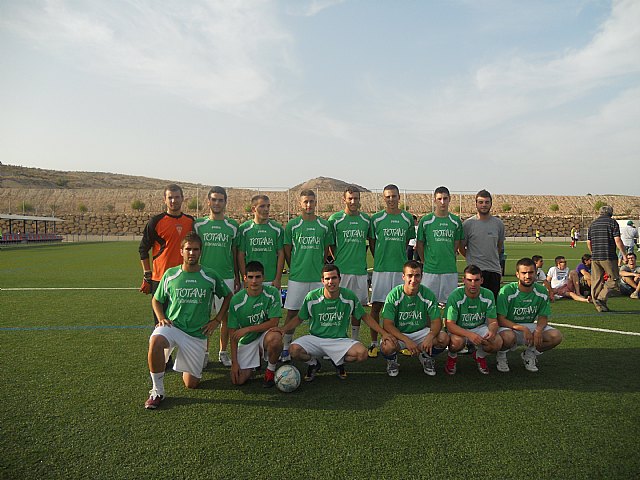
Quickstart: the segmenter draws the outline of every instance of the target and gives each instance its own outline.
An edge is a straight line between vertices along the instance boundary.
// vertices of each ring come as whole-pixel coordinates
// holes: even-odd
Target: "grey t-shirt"
[[[492,216],[485,220],[480,220],[475,216],[463,221],[464,236],[467,247],[466,254],[466,260],[468,265],[472,264],[478,266],[481,270],[501,273],[501,268],[498,247],[498,242],[504,242],[505,237],[504,224],[499,218]]]

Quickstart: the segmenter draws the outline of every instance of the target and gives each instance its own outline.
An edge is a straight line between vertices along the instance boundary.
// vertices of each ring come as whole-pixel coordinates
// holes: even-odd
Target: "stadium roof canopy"
[[[56,217],[51,217],[29,216],[24,215],[4,214],[0,214],[0,219],[14,220],[33,221],[57,222],[64,222],[64,220]]]

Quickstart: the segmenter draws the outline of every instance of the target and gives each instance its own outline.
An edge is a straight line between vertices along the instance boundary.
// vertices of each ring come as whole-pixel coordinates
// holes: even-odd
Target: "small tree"
[[[25,201],[23,201],[21,205],[22,211],[25,213],[30,213],[35,211],[35,207],[30,203]]]
[[[82,213],[84,214],[85,213],[88,211],[88,207],[83,203],[82,203],[78,205],[78,210]]]
[[[112,204],[109,204],[105,205],[105,211],[109,213],[111,213],[115,211],[115,206]]]
[[[141,212],[142,211],[145,209],[145,203],[138,199],[137,199],[132,202],[131,207],[133,210]]]
[[[460,205],[456,205],[454,208],[454,212],[459,213],[460,213],[461,210]]]
[[[594,210],[595,212],[599,212],[600,208],[607,205],[606,202],[602,201],[603,200],[599,200],[595,202],[594,206]]]
[[[550,208],[550,211],[554,212],[558,212],[560,208],[558,204],[554,203],[555,204],[551,204],[549,208]]]
[[[512,210],[512,208],[511,204],[507,203],[506,203],[501,206],[503,212],[508,212]]]
[[[188,206],[187,204],[189,210],[194,211],[198,210],[199,206],[199,204],[197,198],[193,198],[188,202]]]
[[[244,205],[244,212],[247,213],[251,213],[252,209],[252,205],[249,203]]]

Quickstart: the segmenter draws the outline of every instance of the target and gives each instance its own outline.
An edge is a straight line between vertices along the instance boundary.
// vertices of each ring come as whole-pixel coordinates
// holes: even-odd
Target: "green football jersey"
[[[237,222],[230,218],[226,217],[222,220],[212,220],[208,217],[198,218],[194,224],[194,229],[202,239],[202,252],[200,260],[200,264],[208,268],[215,270],[223,279],[232,279],[235,277],[232,247],[237,247],[237,242],[239,227]]]
[[[367,241],[370,225],[370,217],[362,212],[357,215],[349,215],[345,211],[341,211],[329,216],[329,222],[332,226],[335,248],[334,252],[335,256],[334,264],[340,269],[342,274],[363,275],[367,275]]]
[[[399,214],[389,214],[383,210],[372,215],[369,237],[375,240],[374,272],[402,272],[403,266],[407,259],[406,247],[409,240],[415,238],[415,229],[412,215],[402,209]]]
[[[165,317],[172,321],[174,326],[191,336],[199,338],[206,338],[201,329],[209,322],[214,295],[223,298],[231,293],[221,277],[214,271],[203,267],[197,272],[186,272],[179,266],[168,269],[163,276],[154,296],[157,301],[163,304],[168,301],[168,305]]]
[[[333,240],[329,223],[325,220],[319,217],[312,221],[306,221],[300,215],[287,223],[285,230],[284,245],[292,245],[289,280],[301,282],[319,282],[321,278],[321,271],[325,263],[325,248],[333,244]]]
[[[262,292],[256,296],[250,296],[245,288],[232,297],[229,309],[228,324],[228,329],[239,329],[263,323],[273,318],[280,318],[282,314],[280,292],[274,287],[265,285]],[[250,332],[239,339],[239,344],[246,345],[256,340],[263,333],[255,332]]]
[[[252,219],[240,225],[239,232],[239,237],[238,250],[245,253],[245,264],[251,261],[258,261],[264,266],[264,281],[271,282],[275,279],[276,273],[278,253],[283,248],[284,230],[282,226],[275,221],[271,220],[264,224],[255,223]]]
[[[502,287],[499,293],[497,301],[497,313],[504,316],[509,320],[515,323],[534,323],[539,316],[551,317],[551,308],[547,290],[542,284],[534,283],[532,292],[521,292],[518,287],[518,282],[512,282]]]
[[[465,329],[471,329],[486,324],[488,319],[497,319],[496,306],[493,293],[489,290],[481,287],[479,296],[475,298],[471,298],[466,295],[464,287],[458,287],[449,296],[445,310],[445,318],[455,323],[459,326]]]
[[[434,293],[422,284],[416,295],[410,296],[404,293],[404,285],[397,285],[391,290],[387,296],[383,307],[382,314],[382,319],[392,320],[397,329],[404,334],[418,331],[430,325],[430,321],[442,318],[438,305],[438,301]]]
[[[424,271],[430,273],[434,274],[457,273],[456,259],[455,242],[463,239],[464,235],[462,225],[460,218],[453,214],[449,214],[445,217],[438,217],[433,213],[429,213],[422,218],[419,223],[416,240],[424,242]]]
[[[320,338],[348,338],[348,330],[352,314],[357,319],[361,319],[365,312],[360,302],[357,297],[351,290],[341,287],[339,298],[335,299],[329,299],[324,296],[324,288],[314,289],[306,295],[298,315],[301,320],[309,320],[309,333]]]

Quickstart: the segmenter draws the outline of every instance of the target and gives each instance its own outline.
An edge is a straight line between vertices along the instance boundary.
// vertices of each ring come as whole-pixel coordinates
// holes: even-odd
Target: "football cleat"
[[[145,409],[154,409],[158,408],[160,404],[164,399],[164,395],[160,395],[155,389],[153,389],[149,391],[150,395],[150,396],[145,403],[144,406]]]

